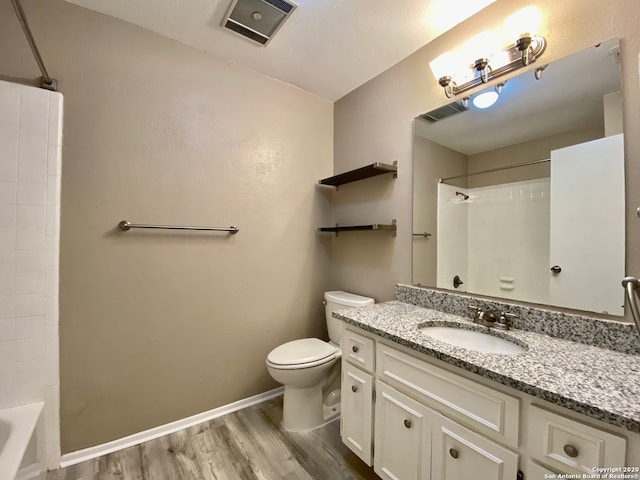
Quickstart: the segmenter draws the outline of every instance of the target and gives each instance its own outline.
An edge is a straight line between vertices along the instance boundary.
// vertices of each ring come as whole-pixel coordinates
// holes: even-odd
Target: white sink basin
[[[429,326],[420,328],[420,332],[437,340],[456,346],[484,353],[511,354],[525,353],[526,349],[507,340],[491,335],[482,332],[444,326]]]

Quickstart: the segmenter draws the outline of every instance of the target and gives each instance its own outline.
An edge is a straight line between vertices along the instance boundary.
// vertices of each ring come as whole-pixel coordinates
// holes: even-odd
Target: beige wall
[[[552,150],[593,140],[604,136],[603,127],[594,127],[576,131],[568,132],[541,138],[469,156],[469,173],[502,167],[514,164],[549,159]],[[469,188],[474,188],[492,185],[517,182],[550,176],[550,163],[544,163],[521,168],[509,169],[491,173],[469,177]]]
[[[380,196],[372,183],[359,185],[359,192],[353,203],[335,202],[334,219],[341,222],[374,216],[398,218],[398,234],[391,245],[373,239],[361,242],[339,238],[333,242],[332,287],[345,289],[361,287],[363,293],[373,296],[379,301],[393,299],[393,285],[398,282],[411,283],[411,254],[412,124],[413,118],[444,103],[446,99],[428,67],[429,61],[446,51],[451,50],[483,30],[500,25],[504,18],[519,9],[533,3],[525,0],[498,0],[481,12],[440,37],[393,67],[336,102],[334,122],[334,168],[337,173],[374,161],[399,160],[399,177]],[[640,35],[637,17],[637,0],[569,0],[561,2],[554,0],[538,0],[533,2],[543,13],[543,22],[539,32],[549,40],[543,61],[549,62],[609,38],[620,37],[623,78],[627,195],[627,236],[626,245],[628,274],[640,274],[640,237],[635,210],[640,201],[640,136],[631,134],[640,130],[640,91],[638,87],[638,55],[640,51]],[[358,264],[345,264],[344,259],[358,258]]]
[[[624,129],[623,124],[623,114],[624,110],[623,107],[624,101],[621,90],[604,95],[603,99],[604,115],[604,124],[605,136],[610,136],[622,133]]]
[[[317,236],[316,227],[330,222],[330,198],[313,184],[332,173],[333,104],[283,83],[215,59],[200,52],[127,23],[56,0],[30,1],[23,3],[46,63],[65,97],[62,192],[61,285],[60,289],[62,449],[67,452],[121,437],[229,403],[276,387],[265,369],[266,354],[276,345],[295,338],[325,335],[322,293],[329,285],[331,238]],[[0,2],[0,74],[33,79],[39,74],[8,2]],[[122,234],[113,228],[122,219],[143,223],[227,226],[236,223],[240,228],[238,235],[133,231]]]

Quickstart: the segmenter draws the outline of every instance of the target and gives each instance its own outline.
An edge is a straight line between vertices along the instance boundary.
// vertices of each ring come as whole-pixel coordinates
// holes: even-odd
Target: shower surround
[[[469,189],[464,189],[442,183],[438,185],[438,264],[437,269],[438,287],[450,289],[452,276],[459,275],[466,282],[459,291],[470,291],[479,294],[546,304],[549,294],[548,266],[549,262],[550,184],[549,178],[538,179]]]
[[[60,453],[59,428],[59,384],[58,305],[61,157],[63,99],[61,94],[31,87],[0,81],[0,409],[37,402],[44,402],[45,406],[37,427],[37,442],[32,442],[23,462],[26,472],[58,467]]]

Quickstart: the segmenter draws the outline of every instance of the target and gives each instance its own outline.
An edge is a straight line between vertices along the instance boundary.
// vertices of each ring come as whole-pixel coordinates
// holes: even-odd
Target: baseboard
[[[154,439],[213,419],[271,399],[284,393],[284,386],[220,407],[163,425],[112,441],[66,454],[62,455],[59,466],[63,468],[105,455],[119,450],[143,443]]]
[[[16,480],[27,480],[32,479],[38,477],[42,473],[43,469],[41,463],[36,463],[21,469],[17,473]]]

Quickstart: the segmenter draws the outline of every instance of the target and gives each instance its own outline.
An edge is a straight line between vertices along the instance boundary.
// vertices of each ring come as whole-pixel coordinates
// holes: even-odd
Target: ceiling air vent
[[[423,114],[419,116],[426,120],[431,122],[435,122],[443,119],[455,114],[465,111],[470,108],[457,101],[451,103],[438,108]]]
[[[280,28],[286,19],[290,17],[297,5],[289,1],[279,0],[234,0],[231,5],[222,23],[223,27],[243,36],[261,45],[266,45]]]

